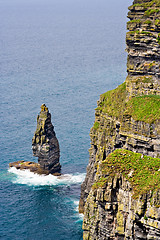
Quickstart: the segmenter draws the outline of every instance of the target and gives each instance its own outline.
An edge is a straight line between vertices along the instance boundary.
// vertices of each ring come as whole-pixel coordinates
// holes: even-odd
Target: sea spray
[[[48,175],[41,175],[31,172],[28,170],[20,170],[13,167],[9,169],[8,172],[14,174],[14,177],[10,180],[14,183],[19,184],[25,184],[31,186],[49,186],[64,185],[81,184],[83,181],[85,177],[85,173],[66,174],[59,176],[55,176],[50,174]]]
[[[80,213],[79,212],[79,200],[74,200],[73,203],[75,207],[74,210],[75,208],[75,212],[77,212],[77,215],[79,219],[75,222],[83,221],[84,214]]]

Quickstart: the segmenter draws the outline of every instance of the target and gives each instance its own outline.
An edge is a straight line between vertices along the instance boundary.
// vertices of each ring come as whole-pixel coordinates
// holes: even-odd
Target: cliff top
[[[150,124],[154,122],[159,119],[160,119],[160,96],[158,95],[149,95],[137,96],[128,100],[127,95],[128,97],[128,93],[126,87],[126,83],[124,82],[123,84],[119,85],[116,89],[108,91],[100,96],[100,101],[98,102],[98,106],[96,109],[97,111],[101,111],[108,114],[109,116],[113,116],[117,118],[123,118],[123,115],[127,115],[132,117],[137,121],[143,121]],[[95,127],[99,126],[97,124],[93,126]]]
[[[130,9],[134,8],[138,6],[139,8],[139,6],[142,7],[147,8],[147,9],[151,7],[160,7],[160,0],[134,0],[133,5],[130,7],[128,8]]]

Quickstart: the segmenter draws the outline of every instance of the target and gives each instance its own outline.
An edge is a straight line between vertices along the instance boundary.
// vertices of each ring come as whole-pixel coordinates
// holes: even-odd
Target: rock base
[[[17,162],[9,163],[9,167],[15,167],[16,169],[23,170],[30,170],[28,171],[33,172],[41,175],[44,174],[42,175],[47,175],[51,174],[55,176],[60,176],[61,174],[60,172],[56,172],[52,173],[48,170],[41,168],[40,164],[38,163],[33,162],[29,161],[25,162],[27,161],[15,161]]]

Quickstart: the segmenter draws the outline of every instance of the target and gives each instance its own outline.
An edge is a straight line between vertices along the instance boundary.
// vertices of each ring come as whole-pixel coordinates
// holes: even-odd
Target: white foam
[[[80,201],[76,200],[73,202],[75,206],[75,210],[78,214],[78,219],[79,217],[80,221],[82,221],[84,217],[84,215],[85,214],[79,213],[79,202]]]
[[[79,211],[78,207],[79,209],[79,201],[77,200],[73,202],[75,206],[75,211],[78,212]]]
[[[74,174],[65,174],[61,176],[54,176],[50,174],[48,175],[41,175],[31,172],[28,170],[21,170],[14,168],[16,167],[12,167],[7,170],[11,173],[15,174],[15,176],[12,180],[13,183],[24,184],[31,186],[50,186],[63,185],[67,185],[78,184],[82,183],[85,177],[85,173],[77,173],[73,175]]]

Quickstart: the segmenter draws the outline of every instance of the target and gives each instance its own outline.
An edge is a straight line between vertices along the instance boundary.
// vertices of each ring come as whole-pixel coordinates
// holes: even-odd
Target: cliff
[[[160,163],[160,159],[150,157],[127,150],[119,149],[108,155],[106,159],[99,164],[94,183],[92,186],[85,205],[83,226],[84,232],[84,239],[94,239],[98,240],[103,239],[160,239]]]
[[[91,140],[90,157],[85,180],[81,188],[81,196],[79,206],[79,211],[84,213],[84,220],[83,224],[84,234],[84,239],[156,239],[160,239],[160,187],[158,181],[160,181],[160,109],[160,22],[159,18],[160,14],[160,0],[153,1],[149,0],[135,0],[129,10],[128,16],[131,20],[126,24],[129,31],[126,35],[126,40],[128,56],[127,63],[127,69],[128,75],[125,82],[115,89],[101,95],[95,114],[95,122],[90,133]],[[119,156],[127,156],[127,161],[130,163],[127,170],[117,167],[117,161],[112,161],[111,165],[107,166],[110,158],[118,159],[120,165],[123,165],[125,159]],[[147,174],[138,170],[148,167]],[[132,156],[138,163],[138,169],[132,160]],[[140,171],[138,177],[142,174],[141,178],[137,177],[136,172]],[[149,175],[150,182],[145,181]],[[144,181],[149,184],[144,186]],[[140,179],[136,183],[135,179]],[[141,191],[136,191],[136,189],[141,189]]]

